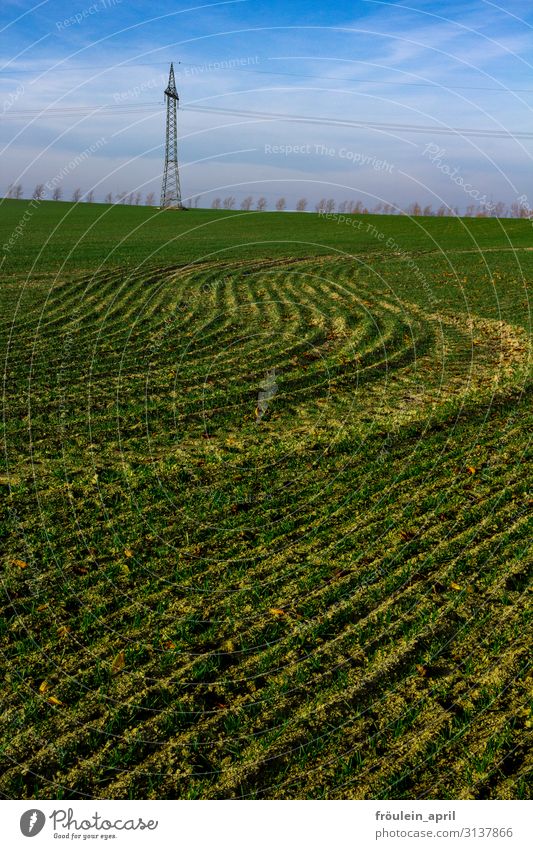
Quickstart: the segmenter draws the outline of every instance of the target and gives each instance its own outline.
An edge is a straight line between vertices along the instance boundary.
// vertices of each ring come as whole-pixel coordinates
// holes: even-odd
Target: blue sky
[[[102,199],[107,192],[159,191],[162,170],[164,118],[162,92],[169,62],[175,61],[180,99],[180,153],[184,196],[202,195],[201,205],[208,205],[215,196],[265,195],[271,204],[282,194],[290,204],[303,195],[313,203],[321,197],[360,199],[367,205],[392,202],[458,206],[461,210],[485,197],[512,203],[523,194],[533,201],[532,139],[513,138],[513,133],[530,131],[533,100],[532,54],[533,12],[530,2],[431,2],[424,0],[314,3],[249,0],[223,3],[159,2],[156,6],[136,0],[47,0],[34,4],[20,0],[3,0],[0,45],[0,138],[2,183],[21,182],[27,195],[39,181],[45,183],[60,174],[65,198],[78,186]],[[490,131],[485,135],[439,133],[450,128]],[[308,118],[309,122],[267,118],[273,113]],[[373,128],[348,126],[349,122],[384,124]],[[78,107],[94,110],[90,115],[75,111]],[[408,130],[412,126],[429,128],[420,133]],[[80,164],[72,167],[73,160],[85,153]]]

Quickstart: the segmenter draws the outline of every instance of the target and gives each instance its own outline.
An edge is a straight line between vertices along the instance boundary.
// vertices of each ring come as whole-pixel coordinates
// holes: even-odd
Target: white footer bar
[[[498,847],[502,849],[531,849],[533,842],[531,835],[532,803],[525,801],[167,801],[41,801],[31,802],[6,800],[2,802],[2,845],[6,847],[28,847],[71,846],[154,847],[161,849],[295,849],[328,849],[335,846],[344,849],[366,849],[370,847],[408,847],[412,849],[437,849],[441,847]]]

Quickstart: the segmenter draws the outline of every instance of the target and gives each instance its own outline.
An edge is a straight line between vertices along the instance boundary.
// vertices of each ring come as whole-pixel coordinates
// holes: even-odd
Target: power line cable
[[[533,139],[533,132],[505,130],[494,130],[486,128],[461,128],[441,126],[431,126],[386,122],[368,122],[347,120],[317,116],[310,116],[236,109],[190,104],[183,104],[180,109],[186,111],[246,118],[263,121],[275,121],[378,130],[378,131],[454,135],[482,138],[529,140]],[[107,104],[91,106],[59,107],[48,110],[11,110],[4,115],[4,119],[57,118],[73,117],[83,115],[100,115],[108,117],[112,115],[123,114],[145,113],[162,110],[165,105],[161,102],[134,104]]]
[[[533,89],[509,88],[503,85],[498,87],[451,85],[434,82],[419,82],[383,80],[371,80],[360,78],[335,77],[327,75],[300,73],[284,71],[268,71],[255,68],[230,65],[233,60],[220,60],[210,63],[201,63],[195,64],[182,62],[178,63],[183,67],[194,68],[203,73],[210,68],[218,73],[222,71],[237,71],[262,75],[314,79],[382,86],[422,87],[467,91],[511,93],[533,93]],[[168,67],[169,61],[163,62],[141,63],[126,63],[114,66],[104,65],[96,65],[54,68],[54,73],[72,73],[77,71],[94,70],[105,70],[116,71],[129,68],[163,66]],[[18,74],[46,74],[49,68],[33,69],[18,69],[14,71],[7,69],[1,70],[0,74],[5,74],[11,76]],[[229,67],[222,67],[226,62]]]

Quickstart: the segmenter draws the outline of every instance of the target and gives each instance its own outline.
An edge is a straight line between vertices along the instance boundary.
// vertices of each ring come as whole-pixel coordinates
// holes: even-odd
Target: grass
[[[531,246],[533,230],[530,221],[509,219],[411,218],[404,216],[335,216],[331,218],[307,213],[266,213],[207,210],[163,211],[149,207],[96,204],[83,204],[5,200],[1,204],[0,245],[5,245],[20,225],[22,232],[6,254],[5,269],[33,275],[40,272],[57,273],[62,270],[93,272],[98,269],[114,267],[138,268],[152,265],[264,257],[295,258],[329,254],[333,251],[378,253],[404,250],[410,253],[487,249],[520,250]],[[385,247],[388,239],[394,239],[394,247]]]
[[[2,712],[2,794],[18,798],[526,798],[531,710],[529,662],[531,347],[529,296],[533,259],[530,222],[354,216],[347,223],[312,215],[157,211],[142,208],[40,203],[6,253],[1,272],[3,394],[0,541],[4,581],[2,635],[7,683]],[[6,246],[30,204],[12,201],[2,203],[2,244]],[[275,368],[275,388],[258,417],[258,394]]]

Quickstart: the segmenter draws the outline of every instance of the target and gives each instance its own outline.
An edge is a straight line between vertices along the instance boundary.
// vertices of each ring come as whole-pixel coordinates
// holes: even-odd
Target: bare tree
[[[133,205],[134,201],[134,194],[130,192],[127,198],[127,202],[129,205]]]
[[[326,204],[325,209],[326,213],[332,213],[335,209],[336,203],[334,199],[331,198],[326,201]]]
[[[135,205],[139,205],[141,201],[141,193],[139,192],[137,192],[134,200]]]
[[[120,191],[117,195],[116,203],[122,204],[126,204],[127,200],[127,193],[124,191]]]
[[[235,206],[236,201],[235,197],[231,196],[229,196],[224,199],[223,204],[224,209],[225,209],[229,210],[234,208]]]
[[[282,197],[277,200],[276,205],[276,210],[279,212],[285,211],[287,206],[286,199],[285,197]]]
[[[257,208],[257,211],[265,211],[267,207],[267,199],[263,196],[258,199],[256,210]]]
[[[211,206],[214,209],[220,209],[221,207],[221,201],[220,197],[217,197],[213,199]]]
[[[5,197],[8,198],[13,198],[14,192],[14,188],[13,184],[10,184],[7,189],[7,191]]]
[[[511,217],[516,218],[524,219],[525,218],[531,218],[532,214],[528,206],[523,203],[513,202],[510,208],[510,213]]]
[[[42,200],[44,196],[45,190],[44,184],[37,184],[34,190],[32,197],[35,200]]]
[[[427,205],[424,207],[423,214],[424,216],[428,217],[433,215],[433,213],[431,205]]]
[[[63,194],[62,189],[60,186],[56,186],[53,191],[52,198],[54,201],[60,201],[61,199]]]
[[[113,202],[113,195],[110,191],[105,197],[105,199],[104,199],[106,204],[112,204]]]
[[[94,203],[94,191],[92,190],[90,190],[85,199],[87,203]]]
[[[82,191],[80,188],[76,188],[73,193],[72,198],[73,203],[78,203],[80,200],[82,195]]]
[[[315,210],[317,213],[321,213],[325,212],[326,208],[326,204],[327,202],[325,198],[323,198],[315,205]]]
[[[347,201],[344,201],[340,203],[338,207],[338,212],[341,213],[345,213],[346,211],[347,205]]]
[[[16,199],[21,199],[23,195],[23,188],[21,184],[17,184],[13,189],[13,197]]]
[[[155,204],[155,192],[151,192],[147,194],[145,202],[145,205],[150,206],[154,206]]]
[[[307,208],[308,204],[308,200],[306,198],[303,198],[299,199],[296,205],[296,210],[300,212],[304,212]]]
[[[437,217],[445,217],[447,213],[447,207],[444,205],[442,205],[438,208],[436,213]]]
[[[253,197],[251,196],[246,196],[241,203],[241,209],[245,211],[250,211],[253,203]]]

